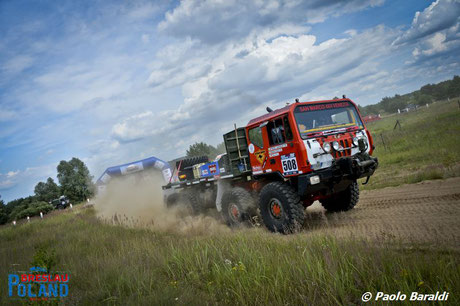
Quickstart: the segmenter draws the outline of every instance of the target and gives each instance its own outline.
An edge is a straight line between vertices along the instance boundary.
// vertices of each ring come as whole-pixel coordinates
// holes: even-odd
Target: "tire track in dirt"
[[[348,212],[340,213],[328,213],[321,207],[320,202],[316,202],[306,210],[307,216],[304,226],[306,232],[323,232],[337,236],[352,236],[367,239],[395,239],[407,243],[423,243],[434,247],[441,246],[446,246],[458,249],[460,245],[460,178],[452,178],[444,180],[427,181],[415,184],[361,192],[360,200],[356,208]]]

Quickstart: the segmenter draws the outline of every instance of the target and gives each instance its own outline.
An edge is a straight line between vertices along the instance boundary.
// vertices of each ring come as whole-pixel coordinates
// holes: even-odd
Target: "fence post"
[[[385,151],[387,150],[383,135],[384,134],[380,134],[381,138]]]

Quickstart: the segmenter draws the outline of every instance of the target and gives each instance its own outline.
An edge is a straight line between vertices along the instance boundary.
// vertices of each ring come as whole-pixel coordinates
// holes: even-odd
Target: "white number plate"
[[[291,154],[281,156],[281,161],[284,175],[290,175],[298,173],[298,167],[296,158],[295,153],[289,153]]]

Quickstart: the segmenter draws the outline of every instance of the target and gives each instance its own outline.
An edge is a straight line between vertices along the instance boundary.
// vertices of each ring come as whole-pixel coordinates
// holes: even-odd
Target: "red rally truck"
[[[224,135],[224,141],[227,152],[209,166],[217,167],[216,175],[203,175],[189,170],[199,164],[206,169],[207,157],[176,161],[177,180],[164,186],[166,205],[171,206],[179,203],[189,205],[196,214],[208,208],[216,208],[222,215],[228,225],[233,226],[244,223],[258,214],[267,228],[274,232],[291,233],[301,229],[305,219],[304,209],[318,199],[325,209],[332,212],[351,210],[359,201],[359,186],[357,180],[366,177],[365,185],[378,166],[378,159],[371,156],[374,149],[373,140],[364,123],[357,107],[349,98],[340,99],[309,102],[297,102],[273,111],[267,107],[268,113],[253,119],[243,128],[236,128]]]

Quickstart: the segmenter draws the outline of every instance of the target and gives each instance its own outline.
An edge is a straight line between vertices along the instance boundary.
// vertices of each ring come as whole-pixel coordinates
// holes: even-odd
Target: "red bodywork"
[[[294,109],[298,106],[336,102],[350,102],[355,108],[359,117],[363,123],[363,126],[369,140],[370,149],[369,154],[372,154],[373,147],[372,138],[370,134],[364,125],[364,122],[355,103],[349,99],[341,99],[337,100],[330,100],[294,103],[251,120],[247,125],[245,129],[249,147],[249,152],[253,175],[259,175],[279,172],[285,177],[290,177],[311,172],[312,168],[308,160],[307,152],[299,131],[294,115]],[[267,129],[263,124],[271,122],[278,119],[287,120],[283,118],[287,118],[293,135],[291,140],[287,140],[284,144],[270,145]],[[331,141],[336,140],[345,148],[351,146],[352,140],[356,133],[356,128],[351,128],[342,134],[330,135],[326,137],[313,137],[322,145],[324,141]],[[250,141],[249,130],[262,125],[261,129],[264,147],[259,147]],[[344,150],[346,151],[333,153],[333,157],[349,156],[352,150]],[[292,160],[288,157],[295,153],[297,167],[297,171],[290,171],[293,165]],[[291,165],[289,165],[289,160],[291,160]],[[313,132],[311,136],[315,136]]]

